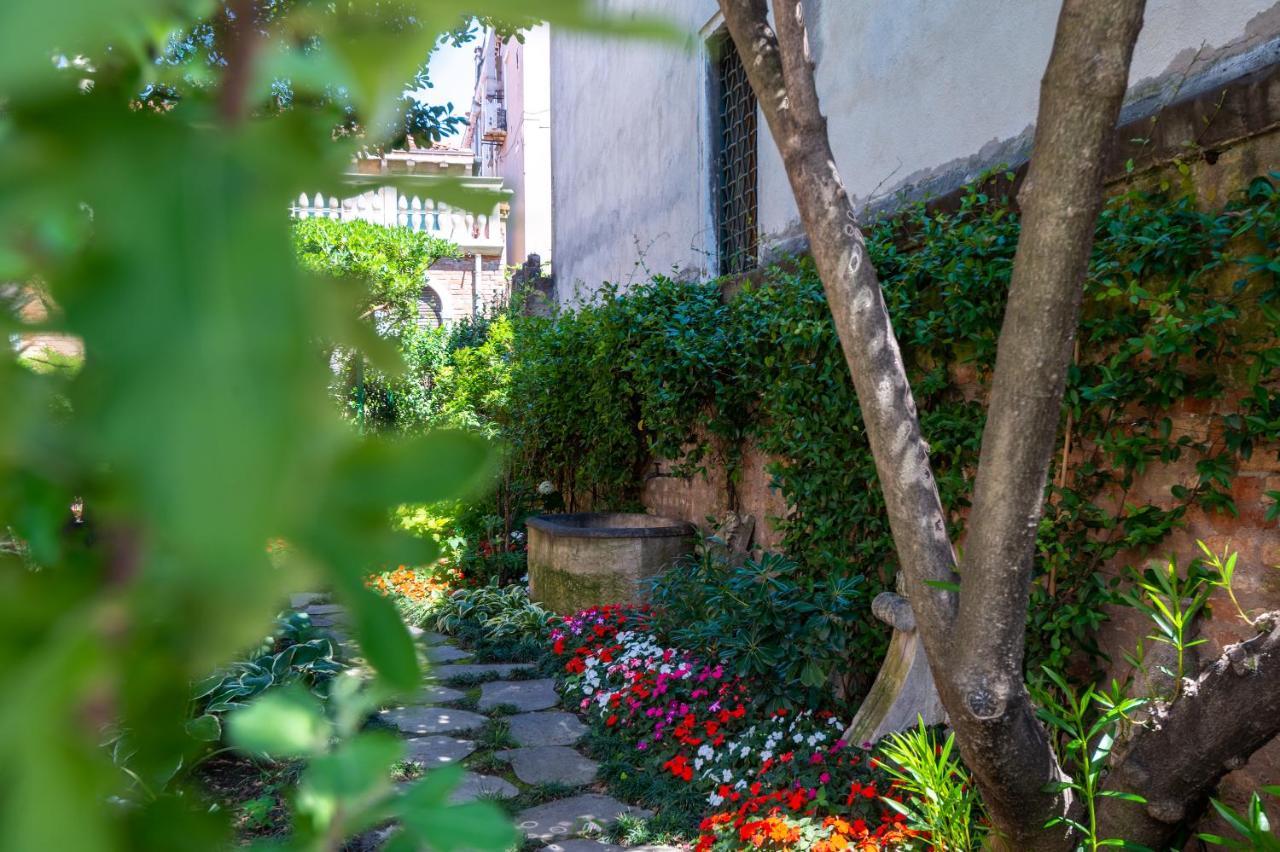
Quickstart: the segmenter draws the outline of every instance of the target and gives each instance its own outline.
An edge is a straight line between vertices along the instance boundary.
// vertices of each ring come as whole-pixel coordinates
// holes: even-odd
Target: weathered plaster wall
[[[820,91],[840,172],[859,203],[883,208],[904,194],[945,193],[988,166],[1025,159],[1059,4],[1050,0],[901,0],[891,3],[849,3],[838,0],[808,0]],[[641,10],[665,15],[694,36],[686,46],[595,39],[556,31],[552,32],[552,157],[558,297],[594,292],[605,280],[624,284],[644,276],[639,260],[651,271],[702,274],[713,267],[706,119],[706,82],[701,40],[716,27],[714,0],[600,0],[615,15]],[[1280,59],[1280,3],[1275,0],[1149,0],[1144,30],[1135,53],[1128,119],[1157,110],[1161,105]],[[793,199],[772,141],[761,135],[759,175],[760,222],[766,248],[800,234]]]
[[[554,249],[558,299],[570,300],[579,281],[588,294],[606,280],[623,284],[646,277],[636,264],[642,260],[653,272],[686,271],[697,275],[706,272],[705,257],[710,241],[702,131],[705,77],[702,61],[693,50],[667,44],[613,41],[567,33],[553,27],[551,76]],[[714,0],[616,0],[601,4],[613,13],[626,14],[626,9],[645,9],[663,14],[687,32],[696,33],[716,8]]]

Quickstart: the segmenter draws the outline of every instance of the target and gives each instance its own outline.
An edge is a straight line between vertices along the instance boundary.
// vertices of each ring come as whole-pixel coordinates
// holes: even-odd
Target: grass
[[[511,748],[518,748],[518,743],[511,737],[509,725],[504,719],[496,718],[490,720],[480,730],[474,738],[478,751],[493,751]]]
[[[484,683],[505,679],[498,672],[478,672],[474,673],[466,673],[454,675],[442,681],[446,686],[463,689],[480,685]]]
[[[603,841],[623,846],[658,845],[677,845],[682,842],[689,842],[688,834],[657,830],[653,821],[623,813],[614,824],[608,827],[601,837]]]
[[[477,773],[491,775],[499,775],[510,771],[510,764],[497,756],[497,750],[487,750],[474,753],[466,761],[467,768]]]
[[[521,712],[519,707],[510,703],[501,703],[492,707],[487,711],[491,717],[502,717],[514,715]]]
[[[520,811],[556,800],[571,797],[589,791],[587,787],[577,787],[560,784],[540,784],[536,785],[523,785],[520,793],[517,797],[502,801],[501,806],[513,816]]]
[[[474,712],[479,712],[479,690],[471,690],[462,698],[453,702],[448,702],[448,706]]]
[[[697,827],[708,809],[705,797],[686,784],[665,773],[656,773],[644,761],[642,755],[629,744],[618,740],[615,736],[593,726],[582,742],[584,752],[600,762],[599,777],[605,784],[609,793],[619,800],[651,809],[656,813],[646,824],[645,830],[652,836],[679,839],[697,835]]]

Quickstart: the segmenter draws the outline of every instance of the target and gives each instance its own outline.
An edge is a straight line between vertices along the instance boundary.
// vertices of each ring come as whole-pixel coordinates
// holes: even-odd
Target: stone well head
[[[531,599],[556,612],[567,615],[597,605],[641,602],[647,598],[647,581],[667,568],[679,557],[693,551],[696,529],[687,522],[646,514],[592,512],[533,516],[528,519],[528,558]]]

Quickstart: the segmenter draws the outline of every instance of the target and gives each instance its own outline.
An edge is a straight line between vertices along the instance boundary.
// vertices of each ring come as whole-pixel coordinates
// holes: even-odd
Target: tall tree
[[[1145,0],[1064,0],[1043,85],[1031,164],[1020,197],[1023,220],[992,386],[963,567],[958,568],[899,347],[850,200],[838,173],[818,99],[801,0],[773,0],[773,22],[766,0],[720,0],[721,11],[781,154],[855,386],[907,589],[944,705],[997,830],[1013,848],[1059,850],[1074,844],[1068,823],[1045,829],[1052,818],[1071,814],[1075,805],[1057,782],[1064,777],[1024,684],[1022,667],[1035,538],[1098,212],[1106,159],[1126,87],[1132,53],[1142,22]],[[1162,725],[1140,731],[1109,774],[1109,787],[1144,797],[1147,805],[1106,798],[1102,812],[1102,834],[1156,847],[1199,809],[1220,777],[1280,731],[1280,626],[1271,621],[1268,634],[1232,648],[1168,709]],[[1247,714],[1223,712],[1231,705],[1249,709]]]

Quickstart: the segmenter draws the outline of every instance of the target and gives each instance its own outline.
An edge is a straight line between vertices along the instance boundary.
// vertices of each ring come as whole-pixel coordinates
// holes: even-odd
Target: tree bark
[[[1187,684],[1178,700],[1153,714],[1154,725],[1140,728],[1113,759],[1113,767],[1106,780],[1106,789],[1138,794],[1146,799],[1145,806],[1108,796],[1099,801],[1099,836],[1121,838],[1152,849],[1166,848],[1180,826],[1191,823],[1200,815],[1215,787],[1226,773],[1243,766],[1255,751],[1280,734],[1280,611],[1258,619],[1266,633],[1229,648],[1194,681]]]
[[[1022,223],[998,350],[967,535],[958,618],[950,635],[953,645],[944,698],[966,762],[982,790],[989,813],[1016,848],[1061,848],[1066,839],[1042,829],[1048,817],[1063,814],[1070,805],[1064,794],[1045,791],[1060,773],[1024,685],[1023,663],[1027,613],[1036,539],[1049,466],[1057,439],[1066,374],[1079,321],[1080,303],[1102,199],[1103,175],[1127,85],[1134,44],[1141,29],[1145,0],[1064,0],[1043,82],[1029,172],[1020,194]]]
[[[826,119],[820,112],[799,0],[778,3],[778,34],[769,26],[767,0],[719,0],[725,21],[781,154],[852,377],[885,499],[899,563],[907,567],[907,591],[920,621],[950,625],[957,607],[954,593],[946,588],[925,585],[925,580],[954,584],[955,558],[904,365],[875,270],[868,258],[855,212],[836,169],[827,134]]]
[[[846,191],[837,172],[817,95],[800,0],[774,0],[776,32],[769,25],[766,0],[720,0],[720,6],[782,157],[850,369],[882,487],[900,565],[940,695],[957,731],[962,753],[979,784],[995,827],[1018,849],[1067,849],[1072,841],[1064,829],[1044,831],[1045,822],[1070,808],[1066,795],[1045,790],[1062,775],[1023,685],[1024,636],[1034,543],[1097,214],[1106,155],[1126,87],[1132,49],[1141,25],[1144,0],[1065,0],[1045,78],[1030,173],[1023,191],[1024,218],[999,351],[969,533],[969,556],[959,597],[937,584],[954,582],[955,560],[905,370],[879,286]]]

